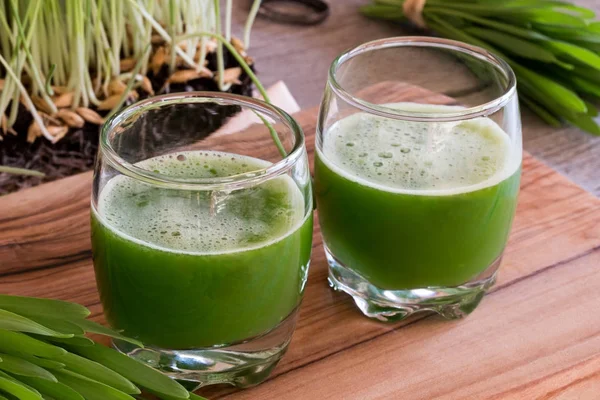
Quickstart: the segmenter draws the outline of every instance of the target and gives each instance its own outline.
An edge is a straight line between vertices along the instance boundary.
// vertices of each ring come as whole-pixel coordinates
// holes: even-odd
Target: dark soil
[[[0,165],[24,168],[40,171],[46,174],[44,178],[0,173],[0,195],[5,194],[86,171],[93,168],[98,142],[100,126],[87,123],[82,129],[73,130],[58,142],[53,144],[41,137],[33,143],[26,142],[27,130],[32,121],[32,117],[25,107],[21,105],[17,121],[14,127],[18,135],[5,134],[0,142]],[[191,91],[218,91],[218,85],[214,80],[207,78],[192,80],[184,84],[172,84],[166,87],[165,82],[168,77],[168,68],[165,64],[156,77],[151,71],[148,75],[156,94]],[[219,127],[235,110],[227,110],[206,118],[202,122],[206,124],[205,129],[197,129],[193,131],[195,135],[201,134],[208,135]],[[252,83],[249,77],[244,72],[240,77],[241,85],[234,85],[226,92],[250,96],[252,93]],[[225,58],[225,68],[236,67],[240,65],[224,48]],[[168,117],[170,123],[186,124],[186,115],[179,114]],[[209,63],[207,67],[213,71],[217,69],[215,52],[208,56]],[[138,90],[141,99],[148,96],[143,90]],[[198,121],[197,115],[193,122],[197,127]],[[187,134],[188,130],[182,129],[180,134]]]

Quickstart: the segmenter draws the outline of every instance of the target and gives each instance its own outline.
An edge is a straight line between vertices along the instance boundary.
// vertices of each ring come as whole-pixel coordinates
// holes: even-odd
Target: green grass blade
[[[83,395],[86,400],[130,400],[134,399],[133,397],[116,389],[104,384],[87,378],[71,371],[66,370],[55,373],[59,381],[59,382],[64,384]]]
[[[585,115],[574,115],[565,117],[566,120],[573,125],[587,132],[596,136],[600,136],[600,127],[594,120],[594,119],[586,114]]]
[[[466,32],[489,42],[497,46],[506,50],[511,53],[521,57],[541,61],[547,63],[553,63],[557,60],[553,53],[542,46],[520,38],[504,33],[498,32],[493,30],[475,27],[472,27],[464,29]]]
[[[565,116],[568,111],[558,103],[553,98],[543,94],[539,92],[535,86],[533,86],[531,82],[524,78],[518,82],[519,88],[519,94],[524,95],[543,107],[550,112],[557,118],[561,118]]]
[[[443,20],[444,17],[432,14],[426,17],[427,22],[434,30],[451,39],[457,40],[481,47],[485,49],[493,52],[506,59],[502,54],[502,53],[489,44],[468,34],[462,30],[457,29]]]
[[[142,363],[114,350],[96,343],[94,346],[81,347],[73,346],[66,346],[69,350],[82,356],[97,362],[109,368],[123,376],[139,386],[159,396],[168,400],[183,400],[188,399],[189,393],[181,385],[160,372]]]
[[[499,4],[495,2],[491,4],[469,4],[462,2],[440,1],[435,2],[430,0],[425,7],[425,12],[427,12],[427,7],[429,6],[442,7],[448,9],[454,9],[463,11],[473,15],[500,17],[512,16],[516,17],[523,14],[528,10],[536,11],[536,8],[530,5],[524,5],[514,4],[511,8],[510,4],[505,3]]]
[[[45,317],[50,317],[55,316],[60,319],[79,318],[85,318],[91,313],[87,308],[78,304],[59,300],[37,298],[18,296],[0,295],[0,308],[17,314],[32,315],[37,315]]]
[[[565,86],[569,86],[574,90],[580,93],[588,93],[600,98],[596,93],[600,93],[600,71],[578,67],[571,71],[567,71],[555,68],[545,68],[545,75],[552,76],[557,81],[562,82]]]
[[[560,67],[566,70],[573,71],[575,68],[576,67],[572,64],[567,63],[560,60],[557,60],[553,63]]]
[[[592,19],[596,16],[593,10],[571,4],[567,4],[564,3],[551,7],[556,10],[566,10],[569,14],[577,16],[584,19]]]
[[[51,336],[65,338],[72,337],[72,334],[64,334],[53,330],[22,316],[0,308],[0,328],[5,330],[32,333],[44,336]]]
[[[61,369],[65,368],[65,364],[59,362],[54,360],[44,358],[40,358],[32,355],[18,352],[12,352],[8,353],[23,359],[43,368],[52,370]]]
[[[1,390],[16,397],[20,400],[42,400],[42,396],[13,380],[8,379],[4,377],[0,376],[0,390]]]
[[[599,114],[599,112],[597,108],[594,104],[591,103],[586,101],[586,103],[588,110],[587,115],[591,117],[597,117]]]
[[[592,44],[600,44],[600,33],[579,33],[577,34],[572,36],[570,40],[574,40],[584,42],[588,42]]]
[[[580,41],[598,44],[600,43],[600,34],[595,32],[591,32],[588,30],[579,29],[575,30],[569,29],[559,29],[545,28],[545,30],[549,32],[549,35],[556,39],[562,39],[569,42]]]
[[[597,70],[600,70],[600,56],[592,51],[587,49],[567,42],[559,41],[551,41],[544,44],[560,55],[558,56],[568,56],[568,58],[578,61]]]
[[[574,75],[579,76],[583,78],[588,81],[594,82],[600,84],[600,71],[599,71],[595,69],[582,67],[581,68],[577,67],[573,72]]]
[[[143,346],[142,342],[127,337],[114,330],[97,323],[93,321],[89,320],[77,319],[79,320],[72,320],[71,322],[77,325],[85,331],[90,333],[94,333],[122,340],[131,343],[140,347],[144,347]]]
[[[2,362],[0,362],[0,369],[11,374],[24,376],[35,377],[55,382],[57,381],[53,374],[46,370],[28,361],[8,354],[0,353],[0,358],[2,358]]]
[[[277,132],[269,121],[256,111],[253,111],[255,115],[259,118],[269,131],[270,135],[274,138],[278,138],[278,136]],[[279,152],[282,156],[283,157],[285,157],[287,153],[280,140],[275,140],[275,144]]]
[[[583,41],[576,40],[571,38],[570,42],[575,45],[585,48],[596,53],[600,54],[600,43],[595,43]]]
[[[23,175],[28,176],[45,177],[45,173],[39,171],[23,168],[12,167],[8,166],[0,165],[0,172],[2,173],[6,173],[14,175]]]
[[[64,349],[33,338],[25,334],[17,332],[8,331],[0,329],[0,351],[12,354],[16,352],[24,353],[40,357],[51,358],[60,356],[68,353]]]
[[[575,86],[578,90],[587,94],[600,98],[600,84],[593,82],[588,81],[583,78],[576,76],[572,77],[571,76],[571,80]]]
[[[380,5],[395,6],[393,7],[397,8],[403,4],[405,0],[373,0],[373,3]]]
[[[82,335],[85,333],[83,329],[77,325],[64,319],[51,318],[38,316],[23,315],[42,325],[61,333],[65,334],[78,335]]]
[[[561,127],[561,122],[542,106],[538,104],[533,100],[522,94],[520,94],[520,100],[532,111],[548,124],[554,127]]]
[[[497,31],[505,32],[518,37],[540,41],[545,40],[550,40],[550,38],[536,31],[505,23],[487,18],[478,17],[470,14],[455,10],[451,10],[440,8],[430,7],[432,8],[428,8],[428,12],[443,15],[449,15],[459,17],[496,30]]]
[[[553,101],[553,99],[543,95],[536,90],[537,88],[532,87],[530,82],[526,80],[521,80],[520,91],[526,95],[535,99],[539,103],[543,104],[549,110],[556,115],[560,115],[564,120],[581,129],[589,133],[596,135],[600,135],[600,127],[591,117],[587,115],[587,108],[585,113],[578,113],[565,109],[561,108],[560,104]]]
[[[545,96],[551,99],[567,110],[574,113],[587,113],[587,108],[584,101],[574,92],[551,79],[543,75],[539,74],[517,64],[512,63],[512,66],[516,73],[517,74],[518,82],[523,83],[523,80],[527,80],[542,96]]]
[[[594,12],[591,10],[584,8],[585,7],[574,6],[567,1],[553,0],[514,0],[509,2],[509,4],[516,5],[532,5],[539,9],[548,9],[559,10],[563,10],[567,11],[566,14],[575,15],[579,16],[585,19],[592,18],[594,17]]]
[[[44,397],[47,395],[60,400],[85,400],[83,396],[76,391],[70,387],[60,382],[55,383],[37,378],[32,378],[24,377],[20,379],[25,383],[39,391]]]
[[[402,7],[383,5],[370,4],[359,7],[360,12],[367,17],[383,19],[389,20],[393,20],[404,19],[405,17],[401,8]]]
[[[93,346],[95,342],[91,339],[85,336],[81,335],[77,335],[70,338],[64,338],[48,337],[47,340],[60,344],[67,344],[77,346]]]
[[[536,26],[536,29],[550,37],[555,38],[570,37],[575,30],[569,27],[551,26]],[[585,28],[581,28],[576,31],[584,31]]]
[[[68,353],[56,359],[57,360],[65,364],[68,369],[86,377],[107,385],[128,394],[139,394],[140,390],[127,379],[110,369],[96,362],[86,359],[75,354]]]
[[[587,24],[585,20],[578,16],[560,12],[560,11],[548,9],[539,9],[532,11],[524,12],[520,17],[524,19],[529,23],[536,25],[546,25],[563,27],[574,28],[584,28]]]
[[[4,378],[19,384],[25,387],[36,394],[41,396],[41,394],[34,388],[28,385],[20,380],[16,379],[16,377],[12,375],[10,375],[0,370],[0,377],[4,377]],[[19,376],[20,379],[23,376]]]

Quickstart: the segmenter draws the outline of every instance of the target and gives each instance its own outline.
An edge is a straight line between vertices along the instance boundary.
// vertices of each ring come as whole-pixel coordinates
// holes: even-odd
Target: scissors
[[[325,1],[321,0],[263,0],[258,12],[261,16],[276,22],[289,24],[304,25],[315,25],[324,21],[329,16],[329,6]],[[304,7],[283,7],[277,6],[277,3],[294,3]]]

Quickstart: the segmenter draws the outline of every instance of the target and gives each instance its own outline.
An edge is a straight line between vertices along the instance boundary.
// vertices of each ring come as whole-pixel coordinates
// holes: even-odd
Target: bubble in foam
[[[491,185],[515,172],[520,162],[519,151],[513,149],[507,135],[494,122],[487,118],[481,118],[465,121],[433,124],[429,123],[393,120],[358,112],[335,123],[324,136],[322,149],[317,149],[325,155],[324,160],[350,175],[350,179],[361,179],[396,190],[425,190],[433,188],[457,192],[464,188],[484,185],[489,181]],[[354,143],[356,148],[367,150],[357,154],[354,149],[348,147],[346,143]],[[446,106],[418,106],[410,103],[408,108],[429,107],[443,108]],[[406,162],[400,163],[383,161],[389,158],[397,158]],[[368,156],[371,162],[365,162]]]
[[[100,215],[114,215],[110,224],[114,230],[152,245],[176,251],[190,251],[202,253],[219,253],[263,245],[287,234],[293,226],[297,226],[304,216],[304,200],[301,192],[289,177],[281,177],[249,190],[237,191],[224,199],[224,206],[215,216],[211,212],[210,197],[201,191],[191,196],[189,191],[169,191],[149,190],[148,186],[125,176],[118,176],[110,181],[101,193],[98,208]],[[182,166],[198,164],[213,168],[218,168],[222,176],[266,167],[269,163],[248,157],[238,156],[186,152],[183,164],[177,157],[165,163],[164,168],[173,172]],[[149,203],[143,207],[135,206],[141,201]],[[208,175],[207,169],[200,169],[201,173]],[[144,162],[149,164],[158,160],[152,159]]]

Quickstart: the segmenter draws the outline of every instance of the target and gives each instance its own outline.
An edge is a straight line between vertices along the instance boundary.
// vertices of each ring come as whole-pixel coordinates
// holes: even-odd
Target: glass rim
[[[190,91],[156,96],[137,102],[116,113],[103,124],[100,134],[99,152],[109,164],[121,173],[131,178],[157,186],[176,189],[197,190],[210,190],[237,189],[255,185],[282,174],[294,166],[305,150],[305,139],[303,131],[296,121],[286,112],[278,107],[258,99],[229,93],[201,91]],[[244,173],[224,177],[204,178],[183,178],[170,176],[144,169],[123,159],[112,146],[109,139],[111,134],[118,130],[124,124],[147,110],[153,110],[176,104],[190,104],[208,102],[216,103],[222,105],[237,105],[269,116],[279,123],[284,123],[290,130],[294,136],[295,142],[290,152],[280,160],[268,166]],[[222,138],[227,141],[227,134]]]
[[[334,59],[329,70],[328,83],[334,92],[348,103],[361,110],[383,117],[422,122],[442,122],[457,121],[490,115],[504,107],[516,95],[516,77],[513,70],[506,61],[492,53],[480,47],[454,40],[421,36],[404,36],[386,38],[370,41],[357,46],[344,52]],[[507,80],[506,87],[501,95],[488,102],[475,106],[440,112],[421,112],[401,110],[386,107],[366,101],[346,91],[336,78],[337,69],[344,63],[361,54],[372,51],[399,47],[415,47],[444,49],[469,55],[481,61],[492,65],[504,75]]]

